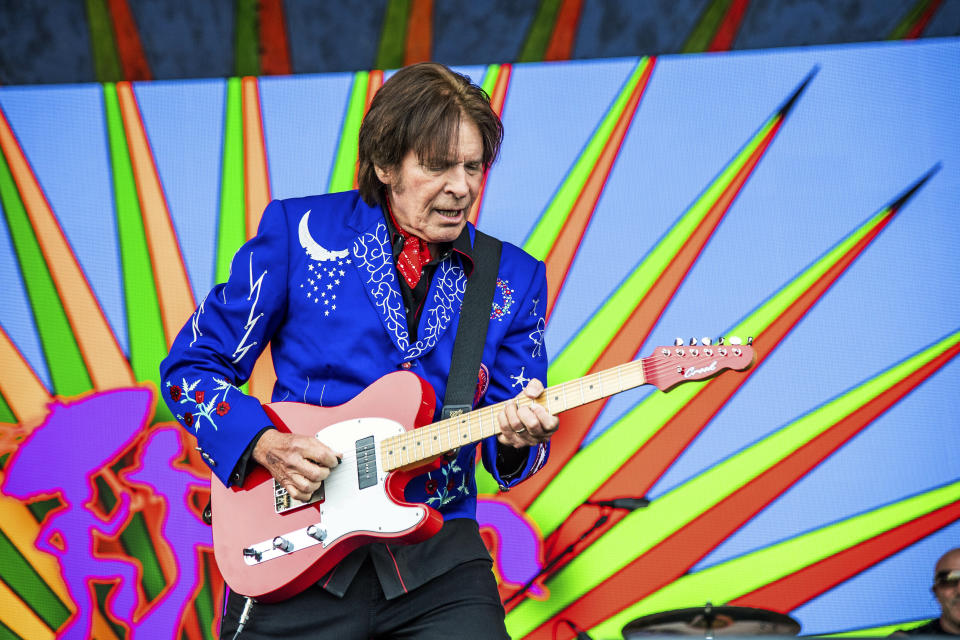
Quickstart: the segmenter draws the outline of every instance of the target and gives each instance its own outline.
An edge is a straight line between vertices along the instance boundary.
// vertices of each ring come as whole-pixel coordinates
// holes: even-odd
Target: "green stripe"
[[[487,66],[483,79],[480,86],[486,92],[488,96],[492,96],[494,90],[498,79],[501,68],[499,64],[492,64]]]
[[[643,73],[650,63],[649,58],[640,59],[615,100],[595,131],[587,145],[566,177],[557,192],[525,242],[524,249],[539,260],[545,259],[589,177],[597,162]]]
[[[0,471],[4,470],[11,456],[10,451],[0,455]]]
[[[328,193],[352,190],[356,172],[358,153],[358,136],[366,105],[366,96],[369,83],[369,72],[361,71],[355,74],[346,112],[341,131],[336,157],[330,179]]]
[[[690,575],[684,576],[605,621],[589,632],[596,637],[605,637],[615,633],[634,618],[661,611],[701,604],[706,601],[717,603],[727,603],[748,593],[789,576],[805,568],[950,504],[960,499],[960,481],[841,521]]]
[[[211,586],[212,577],[209,570],[209,563],[205,560],[203,555],[198,555],[198,559],[202,564],[203,581],[202,586],[194,602],[194,608],[196,612],[200,628],[205,638],[213,639],[212,628],[214,617],[214,595]]]
[[[543,602],[526,600],[508,615],[508,631],[514,636],[523,636],[643,554],[743,486],[821,434],[830,430],[838,420],[851,414],[956,344],[960,337],[959,331],[899,364],[885,371],[833,401],[811,412],[658,498],[646,509],[633,512],[613,527],[598,541],[581,553],[550,580],[551,598]],[[648,428],[649,423],[661,424],[678,409],[668,400],[675,392],[704,383],[690,383],[671,393],[651,396],[567,464],[563,470],[564,479],[577,472],[583,480],[583,459],[594,458],[591,468],[618,467],[625,461],[622,449],[636,450],[636,446],[624,446],[612,433],[624,440],[623,427],[634,431]],[[527,513],[538,523],[544,536],[548,536],[573,508],[551,512],[546,508],[547,502],[581,502],[593,492],[594,487],[582,492],[574,485],[572,495],[558,496],[564,489],[571,491],[570,481],[562,482],[559,474]]]
[[[22,640],[19,635],[16,634],[0,620],[0,640]]]
[[[97,82],[115,82],[125,80],[118,50],[111,17],[105,0],[85,0]]]
[[[128,524],[121,533],[119,539],[126,554],[140,561],[143,568],[141,581],[148,601],[152,601],[160,595],[166,584],[146,522],[141,512],[134,512]]]
[[[681,50],[682,53],[693,53],[706,51],[721,25],[730,7],[731,0],[712,0],[706,7],[696,25]]]
[[[26,505],[31,514],[37,523],[41,523],[48,513],[63,506],[63,502],[55,496],[54,498],[44,499],[31,502]]]
[[[168,354],[151,261],[137,188],[127,144],[119,102],[115,84],[109,83],[103,86],[104,108],[109,142],[121,266],[123,276],[129,343],[129,360],[137,381],[152,381],[161,389],[158,364]],[[157,403],[155,421],[166,421],[174,419],[165,403]]]
[[[257,8],[258,0],[235,0],[236,9],[235,20],[235,75],[240,76],[255,76],[260,74],[259,41],[259,26]]]
[[[584,327],[562,350],[549,366],[548,379],[555,383],[584,376],[621,329],[636,308],[699,226],[723,193],[754,154],[777,121],[775,116],[766,123],[682,216],[592,317]]]
[[[534,18],[532,22],[525,41],[517,58],[517,62],[538,62],[543,61],[550,38],[554,30],[562,0],[541,0]]]
[[[919,20],[930,4],[930,0],[917,0],[909,11],[893,30],[887,40],[897,40],[905,38],[908,33]]]
[[[0,201],[15,250],[31,307],[31,312],[43,349],[55,393],[62,396],[75,396],[92,389],[92,383],[88,374],[77,343],[31,224],[4,156],[0,152]]]
[[[403,67],[406,37],[411,5],[411,0],[388,0],[384,15],[383,27],[375,63],[375,69],[393,69]]]
[[[0,578],[50,629],[55,630],[64,624],[71,615],[71,611],[54,593],[30,564],[20,553],[3,530],[0,530],[0,556],[3,560]]]
[[[113,632],[118,638],[126,638],[126,630],[120,625],[113,620],[111,616],[107,613],[109,609],[107,602],[109,594],[115,589],[119,589],[123,588],[123,584],[118,584],[98,582],[93,582],[94,595],[97,604],[97,608],[106,622]]]
[[[9,423],[18,423],[17,418],[1,393],[0,395],[0,422]]]
[[[220,203],[216,255],[216,270],[215,277],[217,282],[226,282],[229,276],[230,266],[233,256],[246,240],[244,159],[241,79],[231,78],[226,81],[226,90]]]

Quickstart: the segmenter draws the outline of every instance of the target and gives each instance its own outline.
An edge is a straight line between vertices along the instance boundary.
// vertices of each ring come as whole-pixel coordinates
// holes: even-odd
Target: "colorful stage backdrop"
[[[935,557],[960,541],[960,361],[960,223],[960,39],[795,50],[464,68],[488,89],[507,129],[501,160],[489,174],[476,218],[482,229],[523,246],[548,264],[550,383],[558,383],[647,354],[677,337],[753,336],[758,357],[753,369],[660,393],[647,387],[564,414],[549,466],[524,486],[503,495],[482,478],[480,516],[505,598],[588,527],[598,512],[584,500],[646,495],[649,508],[617,513],[507,613],[508,629],[515,638],[570,637],[564,618],[605,639],[642,614],[714,602],[789,612],[809,635],[857,631],[876,634],[939,613],[929,588]],[[352,188],[357,126],[382,72],[333,75],[0,89],[0,328],[0,637],[211,638],[223,591],[199,512],[207,500],[208,475],[189,439],[157,398],[157,365],[177,330],[218,280],[270,199]],[[270,390],[268,366],[249,385],[261,397]]]

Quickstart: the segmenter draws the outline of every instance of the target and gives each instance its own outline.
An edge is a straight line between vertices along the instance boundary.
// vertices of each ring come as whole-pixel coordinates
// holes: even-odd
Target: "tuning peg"
[[[684,342],[682,338],[678,337],[677,336],[674,343],[676,347],[684,346]]]
[[[705,346],[709,346],[713,343],[710,337],[703,337],[701,341],[701,344]]]
[[[754,338],[752,336],[747,338],[747,345],[752,345],[753,343]]]
[[[697,346],[698,342],[697,343],[697,339],[692,337],[689,341],[689,346]]]
[[[723,336],[719,336],[717,344],[721,346],[725,344],[725,337]]]
[[[733,336],[731,336],[729,341],[731,345],[741,345],[742,343],[741,339],[739,337]]]

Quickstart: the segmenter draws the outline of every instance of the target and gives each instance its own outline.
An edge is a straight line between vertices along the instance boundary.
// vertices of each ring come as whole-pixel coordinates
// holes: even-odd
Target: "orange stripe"
[[[504,64],[500,67],[490,100],[491,107],[498,117],[502,116],[502,113],[512,71],[512,65],[508,64]],[[484,175],[479,193],[468,215],[468,221],[475,225],[478,223],[479,216],[489,172]]]
[[[292,70],[287,37],[285,19],[282,0],[258,0],[259,10],[260,69],[262,75],[290,75]]]
[[[139,80],[152,80],[152,75],[146,57],[143,50],[136,23],[130,10],[127,0],[107,0],[108,8],[111,15],[118,53],[125,78],[130,81]]]
[[[374,70],[369,72],[368,77],[368,83],[365,103],[364,114],[368,111],[373,98],[384,82],[384,74],[382,70]]]
[[[244,77],[242,81],[242,103],[244,139],[244,161],[246,217],[246,235],[248,239],[255,235],[263,211],[271,200],[270,192],[268,170],[258,88],[258,80],[254,77]],[[268,403],[276,377],[272,362],[271,349],[269,343],[255,365],[250,378],[250,394]]]
[[[371,70],[368,75],[368,81],[367,90],[365,98],[364,115],[365,116],[375,95],[383,83],[384,74],[382,70]],[[358,189],[358,183],[358,165],[355,169],[353,181],[353,189]]]
[[[18,421],[21,424],[41,419],[47,412],[47,405],[51,399],[49,393],[3,329],[0,326],[0,369],[4,372],[0,379],[0,393],[7,402]]]
[[[408,21],[403,65],[407,65],[431,60],[432,54],[432,34],[433,0],[412,0]]]
[[[116,87],[144,224],[144,228],[157,289],[157,294],[167,346],[171,346],[174,339],[196,306],[163,190],[132,86],[127,82],[119,82]]]
[[[546,50],[544,54],[544,61],[558,61],[571,59],[573,47],[582,9],[583,0],[563,0],[557,16],[555,25]]]
[[[128,386],[135,382],[132,370],[116,339],[36,178],[1,109],[0,111],[0,150],[6,157],[46,263],[58,292],[93,384],[98,390]]]

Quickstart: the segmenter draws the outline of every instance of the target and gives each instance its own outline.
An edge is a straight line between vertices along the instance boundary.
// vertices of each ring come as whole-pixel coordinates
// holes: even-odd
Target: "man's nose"
[[[450,168],[447,173],[447,180],[446,185],[447,191],[458,198],[462,198],[467,196],[469,192],[469,188],[466,171],[463,165],[459,164]]]

